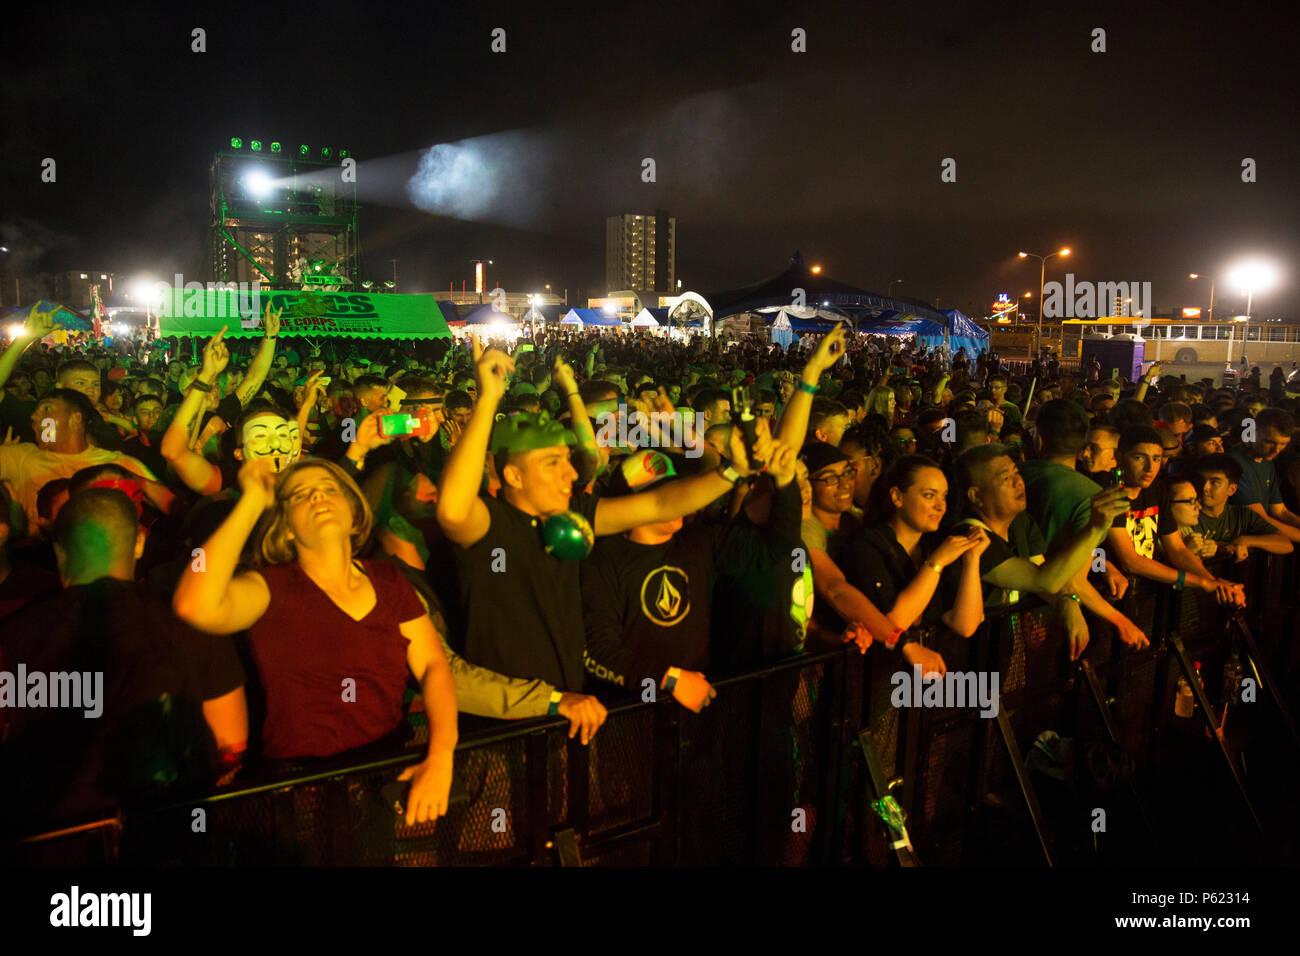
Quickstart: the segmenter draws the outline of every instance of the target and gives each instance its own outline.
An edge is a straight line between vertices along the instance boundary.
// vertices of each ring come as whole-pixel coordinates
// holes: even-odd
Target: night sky
[[[6,270],[110,269],[120,275],[198,273],[206,228],[209,163],[232,136],[349,148],[358,159],[363,278],[387,279],[397,257],[402,291],[429,292],[472,279],[472,257],[498,261],[488,280],[519,292],[568,288],[571,299],[604,293],[604,216],[664,208],[678,217],[678,276],[701,292],[749,284],[781,271],[796,248],[833,278],[882,293],[895,278],[894,292],[981,314],[996,292],[1037,291],[1037,266],[1014,255],[1073,247],[1068,267],[1079,279],[1151,281],[1157,311],[1206,303],[1209,288],[1187,280],[1188,271],[1218,274],[1247,253],[1265,254],[1283,269],[1280,287],[1255,299],[1254,315],[1300,317],[1300,206],[1295,37],[1285,7],[1154,5],[1150,11],[1091,5],[906,5],[886,11],[855,4],[397,4],[327,3],[300,5],[221,3],[178,14],[172,7],[7,8],[4,29],[0,241],[12,249]],[[484,166],[441,213],[418,210],[405,189],[424,149],[458,142]],[[1216,291],[1216,316],[1244,310],[1244,300],[1222,282]],[[56,158],[58,182],[40,182],[41,159]],[[207,30],[207,53],[190,53],[192,28]],[[507,29],[507,53],[490,52],[492,28]],[[791,30],[806,29],[808,53],[791,53]],[[957,183],[939,181],[944,157],[957,160]],[[641,182],[642,158],[656,159],[657,183]],[[1090,52],[1094,27],[1105,28],[1107,53]],[[1257,161],[1257,183],[1240,181],[1244,157]]]

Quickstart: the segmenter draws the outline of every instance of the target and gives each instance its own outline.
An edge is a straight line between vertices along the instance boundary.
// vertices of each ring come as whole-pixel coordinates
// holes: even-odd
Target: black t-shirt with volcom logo
[[[644,678],[652,678],[657,687],[665,671],[673,666],[702,671],[707,669],[714,569],[715,526],[696,523],[678,533],[663,545],[640,545],[620,534],[600,539],[581,571],[587,634],[587,670],[592,677],[630,693],[639,693]]]
[[[713,600],[717,572],[721,567],[733,579],[762,579],[780,565],[788,568],[791,560],[790,540],[796,529],[799,503],[794,483],[774,495],[772,516],[762,528],[740,518],[720,525],[697,519],[682,529],[669,541],[660,545],[636,544],[622,534],[601,538],[582,567],[582,590],[587,636],[586,664],[588,675],[605,686],[639,696],[646,678],[658,685],[669,667],[706,672],[710,669],[710,635],[714,625]]]

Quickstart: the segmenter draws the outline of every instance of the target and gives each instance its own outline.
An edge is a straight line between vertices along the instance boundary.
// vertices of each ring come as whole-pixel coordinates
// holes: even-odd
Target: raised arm
[[[921,618],[933,597],[941,578],[942,570],[976,544],[977,538],[966,534],[955,534],[945,539],[929,557],[906,587],[898,594],[892,607],[885,612],[898,627],[908,629]]]
[[[514,364],[510,357],[494,349],[484,353],[477,366],[479,385],[479,400],[463,433],[454,446],[444,468],[437,509],[438,521],[447,537],[463,547],[469,547],[484,537],[490,528],[490,513],[479,497],[484,465],[497,408],[504,394],[506,375],[513,371]]]
[[[246,406],[258,393],[271,367],[275,354],[282,310],[273,312],[269,301],[263,319],[263,328],[264,336],[257,352],[249,367],[245,376],[236,393],[241,406]]]
[[[222,330],[204,346],[202,367],[191,388],[187,391],[177,412],[161,440],[159,451],[187,487],[203,496],[220,490],[221,477],[219,469],[190,447],[190,434],[217,376],[229,362],[229,351],[222,340],[227,329],[223,326]]]
[[[251,627],[265,613],[270,601],[269,587],[259,573],[249,572],[234,578],[234,571],[245,543],[263,513],[274,501],[274,475],[264,460],[248,460],[240,470],[239,477],[242,494],[229,516],[204,544],[199,555],[188,565],[173,596],[173,609],[176,615],[201,631],[219,634],[234,633]]]
[[[813,395],[824,372],[835,364],[844,354],[844,325],[838,325],[823,337],[814,353],[805,366],[801,376],[800,384],[783,412],[776,438],[797,450],[801,449],[805,440]]]
[[[968,537],[973,540],[961,557],[962,564],[957,597],[952,608],[943,613],[943,622],[962,637],[972,637],[984,619],[983,593],[979,567],[980,557],[990,544],[987,533],[976,527]]]
[[[602,464],[601,456],[585,405],[580,395],[572,368],[560,356],[556,357],[552,375],[554,384],[564,397],[570,416],[570,425],[577,437],[575,466],[579,474],[578,485],[585,486],[596,477]]]
[[[698,511],[733,489],[733,482],[720,471],[710,471],[696,476],[667,483],[637,495],[600,499],[596,508],[594,531],[599,536],[618,533],[647,524],[672,520]],[[732,467],[741,478],[752,473],[740,429],[733,429],[731,437]],[[756,429],[755,453],[760,460],[770,460],[772,442],[767,421],[759,418]]]
[[[32,344],[53,331],[53,312],[45,313],[33,309],[29,314],[20,333],[13,338],[9,346],[0,357],[0,402],[5,398],[4,386],[15,368],[23,352]]]
[[[1024,559],[1008,559],[984,576],[985,582],[1001,588],[1029,591],[1043,595],[1057,594],[1089,562],[1096,547],[1106,536],[1115,518],[1126,511],[1129,501],[1122,488],[1116,487],[1102,491],[1093,497],[1090,523],[1070,537],[1062,548],[1051,554],[1040,567]]]

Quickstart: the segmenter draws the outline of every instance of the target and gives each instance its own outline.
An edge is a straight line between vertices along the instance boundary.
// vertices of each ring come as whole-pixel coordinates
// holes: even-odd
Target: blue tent
[[[949,338],[948,345],[951,353],[955,354],[959,348],[965,348],[967,356],[973,357],[989,347],[989,332],[979,326],[967,316],[958,310],[952,309],[942,311],[949,321]]]
[[[461,312],[460,317],[467,325],[493,324],[497,323],[510,324],[516,324],[515,318],[507,313],[496,310],[491,303],[485,303],[469,310]]]
[[[566,324],[574,324],[570,320],[575,317],[583,326],[616,327],[622,325],[617,315],[610,315],[599,309],[571,308],[562,321]]]

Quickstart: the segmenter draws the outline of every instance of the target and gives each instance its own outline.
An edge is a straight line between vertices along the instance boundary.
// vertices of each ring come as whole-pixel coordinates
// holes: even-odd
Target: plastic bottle
[[[1191,718],[1194,713],[1194,699],[1192,689],[1186,678],[1179,677],[1175,702],[1175,715],[1181,718]]]

